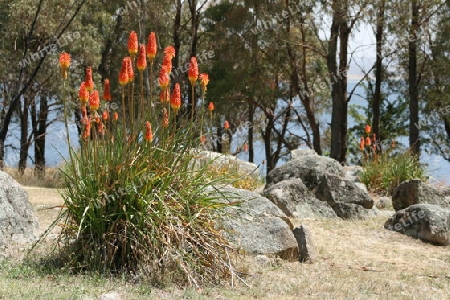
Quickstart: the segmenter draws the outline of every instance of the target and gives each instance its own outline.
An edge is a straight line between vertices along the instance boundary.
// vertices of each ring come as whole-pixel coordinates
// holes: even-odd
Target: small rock
[[[99,296],[98,299],[101,300],[120,300],[122,299],[120,295],[117,291],[112,291],[107,293],[106,293]]]
[[[265,255],[256,255],[255,260],[258,265],[262,267],[270,265],[271,259]]]
[[[382,209],[391,208],[392,206],[392,198],[390,197],[380,197],[376,202],[375,200],[375,204],[378,209]]]
[[[299,250],[299,261],[302,262],[314,262],[316,259],[316,254],[315,249],[310,231],[309,230],[305,225],[300,225],[293,230],[294,235],[297,241]]]
[[[313,149],[307,148],[305,149],[297,149],[293,150],[290,152],[291,156],[291,160],[294,160],[304,156],[309,156],[314,155],[312,156],[317,156],[317,154]]]

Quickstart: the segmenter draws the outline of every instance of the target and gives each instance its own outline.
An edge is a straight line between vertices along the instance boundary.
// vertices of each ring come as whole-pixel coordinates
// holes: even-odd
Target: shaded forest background
[[[216,112],[212,123],[217,136],[232,139],[236,132],[243,132],[243,136],[232,150],[233,154],[247,150],[249,162],[254,160],[256,140],[264,145],[266,171],[270,171],[291,150],[304,145],[344,163],[358,162],[358,142],[366,124],[370,124],[380,145],[399,136],[408,136],[408,146],[416,155],[425,152],[437,154],[450,162],[450,1],[424,0],[398,1],[363,1],[343,0],[321,1],[210,1],[206,0],[172,1],[136,0],[132,1],[46,0],[0,0],[0,61],[0,168],[10,165],[17,165],[19,172],[23,172],[31,160],[38,176],[45,176],[47,128],[62,117],[62,84],[57,63],[60,52],[67,51],[72,57],[69,85],[70,112],[74,122],[79,121],[78,89],[86,67],[93,67],[98,90],[106,78],[112,79],[113,103],[121,104],[117,78],[122,57],[127,55],[126,46],[130,30],[136,30],[140,43],[146,44],[150,32],[156,32],[159,52],[156,61],[161,61],[161,50],[170,44],[175,47],[177,55],[173,61],[173,81],[181,84],[184,104],[181,112],[189,115],[191,99],[186,66],[192,56],[197,56],[201,72],[208,72],[211,81],[206,100],[215,102]],[[362,26],[371,29],[375,37],[375,45],[368,45],[376,59],[371,66],[359,65],[355,57],[361,49],[348,46]],[[355,89],[349,89],[348,73],[350,67],[359,68],[367,102],[363,107],[352,106],[355,98]],[[229,151],[229,141],[219,138],[209,145],[214,151]],[[19,147],[15,147],[10,132],[12,123],[20,128]],[[146,91],[155,90],[153,97],[158,98],[155,80],[149,80]],[[331,114],[331,123],[319,121],[324,114]],[[17,155],[5,157],[6,149],[14,151]],[[222,126],[226,119],[231,127],[225,131]],[[356,124],[349,125],[349,115],[356,120]]]

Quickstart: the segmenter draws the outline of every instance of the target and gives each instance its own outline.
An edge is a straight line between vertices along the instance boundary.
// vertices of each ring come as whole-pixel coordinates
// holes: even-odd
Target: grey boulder
[[[405,181],[400,184],[394,188],[392,196],[392,203],[393,207],[396,211],[407,208],[411,205],[423,203],[436,205],[440,206],[444,208],[450,208],[450,203],[440,191],[430,186],[418,179],[413,180]]]
[[[232,205],[225,208],[222,214],[218,216],[217,221],[219,228],[223,230],[224,236],[231,244],[249,254],[256,255],[275,255],[287,260],[294,260],[298,258],[298,248],[296,240],[292,232],[292,225],[288,217],[274,204],[268,199],[256,193],[247,190],[237,189],[230,187],[222,187],[216,195],[217,201],[222,203],[240,201],[239,205]]]
[[[34,208],[28,200],[28,195],[21,185],[17,183],[14,179],[7,174],[0,171],[0,247],[9,247],[11,243],[18,244],[27,243],[32,241],[36,238],[35,233],[39,226],[37,217]]]
[[[372,198],[370,198],[368,194],[359,188],[351,181],[332,175],[323,175],[320,179],[315,191],[315,195],[318,199],[327,203],[335,212],[338,216],[344,219],[362,218],[370,216],[374,214],[372,210],[374,202]]]
[[[281,166],[274,169],[267,174],[266,181],[267,182],[266,186],[267,188],[276,183],[289,179],[300,178],[309,190],[313,189],[318,185],[319,181],[323,174],[329,174],[343,177],[345,175],[342,166],[335,160],[327,157],[315,155],[309,155],[305,156],[301,156],[294,160],[292,160]]]
[[[387,220],[383,226],[387,229],[392,230],[421,240],[439,245],[450,245],[450,211],[439,206],[428,204],[414,204],[405,209],[397,211],[394,215]]]
[[[337,218],[336,214],[331,207],[324,202],[317,199],[307,188],[300,179],[292,179],[279,182],[264,190],[262,195],[266,197],[279,207],[288,217],[303,218]]]

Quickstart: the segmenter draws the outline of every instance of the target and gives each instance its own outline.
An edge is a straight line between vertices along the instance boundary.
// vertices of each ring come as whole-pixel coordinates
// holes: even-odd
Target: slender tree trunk
[[[252,163],[254,162],[254,130],[253,126],[254,118],[254,106],[252,102],[253,101],[249,101],[248,110],[248,119],[250,126],[248,126],[248,151],[249,155],[248,157],[248,161]]]
[[[45,175],[45,169],[46,161],[45,156],[46,134],[48,114],[48,102],[47,97],[41,96],[39,100],[39,111],[38,115],[34,110],[34,114],[38,116],[34,133],[35,147],[35,172],[38,178],[44,179]]]
[[[307,75],[307,52],[306,47],[302,47],[302,51],[301,70],[303,74],[302,79],[303,88],[300,88],[299,70],[297,60],[289,42],[287,42],[287,48],[292,68],[290,76],[291,80],[290,89],[290,95],[291,99],[294,95],[299,95],[299,97],[305,110],[306,114],[313,136],[313,148],[317,154],[322,155],[322,151],[320,141],[321,138],[320,133],[320,128],[315,116],[313,99],[314,95],[310,93]],[[302,38],[302,42],[305,46],[307,44],[306,35],[303,24],[301,24],[300,29]],[[291,16],[290,13],[286,20],[287,24],[286,28],[288,40],[291,32],[290,27],[290,20]],[[286,0],[286,7],[289,7],[290,1]]]
[[[419,120],[418,76],[417,71],[417,38],[418,22],[419,10],[417,0],[411,0],[411,22],[409,35],[408,52],[408,66],[409,76],[408,80],[409,88],[409,120],[409,143],[412,153],[420,155],[420,149],[419,128],[414,124],[418,124]]]
[[[347,50],[350,31],[347,18],[348,10],[348,0],[334,1],[332,5],[333,9],[332,25],[330,31],[330,39],[328,47],[327,62],[328,69],[332,85],[331,93],[332,99],[331,134],[331,149],[330,154],[331,158],[335,159],[342,163],[346,162],[347,142],[348,137],[347,132],[347,113],[348,109],[347,88],[347,71],[348,65],[347,58],[348,50]],[[339,38],[339,67],[336,61],[338,42]]]
[[[382,100],[382,95],[381,88],[383,81],[383,58],[381,53],[383,45],[384,24],[385,20],[385,1],[383,0],[378,4],[380,5],[377,17],[376,32],[375,31],[376,43],[376,51],[375,74],[375,91],[372,106],[373,117],[372,120],[372,132],[376,135],[378,139],[382,140],[383,138],[380,134],[380,116]]]
[[[19,156],[18,171],[20,175],[23,175],[25,170],[28,156],[29,143],[28,138],[28,130],[29,120],[28,122],[29,108],[30,101],[28,95],[24,95],[23,108],[22,110],[19,106],[20,126],[20,149]]]
[[[332,24],[330,30],[330,38],[328,44],[327,63],[328,71],[330,75],[331,87],[332,108],[331,125],[331,144],[330,157],[337,160],[340,158],[342,149],[339,125],[341,121],[341,108],[342,102],[339,96],[340,92],[340,86],[335,79],[335,77],[338,72],[338,67],[336,59],[339,33],[339,23],[338,8],[335,0],[332,2],[333,9]]]

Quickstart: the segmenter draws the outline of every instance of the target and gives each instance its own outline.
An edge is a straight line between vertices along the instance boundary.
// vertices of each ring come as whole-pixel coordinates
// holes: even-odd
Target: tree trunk
[[[46,134],[48,113],[48,102],[47,97],[41,96],[39,100],[39,113],[37,114],[36,111],[33,112],[35,116],[37,116],[37,121],[35,124],[34,132],[35,158],[35,173],[38,178],[43,179],[45,176],[45,167],[46,163],[45,156]]]
[[[411,23],[409,35],[408,52],[408,66],[409,76],[408,80],[409,88],[409,126],[409,145],[413,154],[420,155],[420,151],[419,128],[414,124],[418,124],[419,120],[418,86],[417,61],[417,40],[418,20],[419,10],[417,0],[411,0]]]
[[[28,156],[29,143],[28,138],[28,130],[29,120],[28,122],[29,108],[30,101],[28,95],[24,95],[23,108],[22,110],[19,106],[20,126],[20,149],[19,156],[18,169],[19,175],[23,175],[25,170]]]
[[[290,97],[292,98],[296,95],[298,95],[305,110],[306,114],[313,136],[313,148],[317,154],[322,155],[320,140],[321,139],[320,132],[320,128],[315,116],[313,99],[314,95],[310,93],[307,75],[307,52],[306,47],[302,47],[302,53],[301,70],[303,74],[302,78],[303,88],[300,88],[299,71],[296,57],[289,42],[287,42],[287,50],[289,56],[292,69],[290,76],[291,81],[290,88]],[[300,30],[302,35],[302,42],[305,46],[307,43],[303,22],[300,26]],[[289,14],[286,21],[287,22],[286,29],[289,38],[291,30],[290,29],[290,21],[291,15]],[[286,7],[289,7],[291,1],[286,0]]]
[[[381,88],[383,81],[383,58],[381,53],[383,44],[384,23],[385,19],[385,1],[381,0],[379,5],[380,5],[377,17],[376,31],[375,35],[376,39],[376,51],[375,74],[375,91],[373,99],[372,108],[372,131],[376,136],[380,141],[384,138],[380,135],[380,115],[382,99]]]
[[[249,101],[248,110],[248,119],[250,126],[248,126],[248,151],[249,155],[248,157],[248,161],[252,163],[254,162],[254,144],[253,146],[254,140],[254,130],[253,126],[254,118],[254,107],[252,101]]]
[[[332,25],[330,31],[330,39],[328,47],[327,60],[327,64],[332,86],[331,90],[332,102],[331,131],[331,149],[330,154],[331,158],[335,159],[342,163],[346,162],[347,142],[347,113],[348,107],[347,100],[347,69],[348,65],[347,58],[347,51],[350,29],[347,18],[348,12],[348,0],[343,1],[334,1],[332,5],[333,9]],[[339,67],[336,61],[338,42],[339,37]]]

